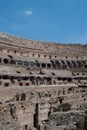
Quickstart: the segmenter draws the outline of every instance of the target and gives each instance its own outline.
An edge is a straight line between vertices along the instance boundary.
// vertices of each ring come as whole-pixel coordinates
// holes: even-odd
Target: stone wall
[[[83,45],[77,44],[75,45],[71,44],[67,44],[45,43],[43,42],[24,39],[17,37],[11,36],[7,34],[0,33],[0,129],[3,130],[86,130],[87,126],[87,87],[87,45]]]

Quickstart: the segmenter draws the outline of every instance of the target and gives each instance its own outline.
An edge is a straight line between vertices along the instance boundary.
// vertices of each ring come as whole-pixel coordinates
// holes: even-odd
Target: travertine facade
[[[37,41],[27,40],[22,38],[11,36],[0,32],[0,130],[87,130],[87,91],[87,45],[73,44],[67,44],[45,43]]]

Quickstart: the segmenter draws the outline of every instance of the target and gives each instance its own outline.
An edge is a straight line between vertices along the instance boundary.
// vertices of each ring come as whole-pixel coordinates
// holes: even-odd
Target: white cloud
[[[25,10],[24,13],[27,15],[31,15],[32,13],[33,12],[29,10]]]

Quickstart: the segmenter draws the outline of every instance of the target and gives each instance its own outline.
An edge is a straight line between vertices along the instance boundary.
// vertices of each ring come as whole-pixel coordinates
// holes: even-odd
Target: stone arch
[[[58,68],[62,68],[62,65],[60,61],[56,60],[55,62]]]
[[[31,76],[30,79],[30,81],[32,85],[36,85],[36,80],[34,76]]]
[[[44,63],[42,63],[42,68],[46,68],[46,64]]]
[[[44,79],[40,77],[37,77],[36,80],[37,80],[37,84],[40,85],[44,84]]]
[[[47,86],[48,85],[52,84],[51,78],[49,77],[46,78],[47,82]]]
[[[6,64],[10,63],[9,62],[7,58],[6,58],[2,60],[4,61],[3,62]]]
[[[47,64],[47,68],[51,68],[51,64]]]
[[[42,55],[38,54],[38,58],[39,57]]]
[[[74,92],[74,88],[72,87],[70,88],[68,88],[68,93]]]
[[[36,63],[36,66],[39,67],[40,67],[40,63]]]
[[[23,64],[21,60],[18,60],[17,63],[17,65],[22,65]]]
[[[67,64],[69,68],[72,68],[73,67],[71,62],[69,61],[67,61]]]
[[[24,65],[27,66],[29,66],[29,62],[25,61],[24,60]]]
[[[61,61],[62,65],[62,69],[63,67],[64,69],[67,68],[66,62],[62,60]]]
[[[52,66],[55,70],[57,67],[57,66],[55,62],[56,61],[50,60]]]
[[[73,65],[74,68],[77,68],[78,66],[77,62],[75,61],[71,61]]]
[[[82,66],[81,61],[77,61],[78,67],[81,68]]]
[[[26,95],[27,94],[23,93],[21,95],[21,101],[25,101],[26,99]]]
[[[30,67],[34,67],[35,66],[35,62],[32,62],[32,60],[29,64]]]
[[[11,60],[10,62],[11,64],[15,64],[17,63],[13,60]]]

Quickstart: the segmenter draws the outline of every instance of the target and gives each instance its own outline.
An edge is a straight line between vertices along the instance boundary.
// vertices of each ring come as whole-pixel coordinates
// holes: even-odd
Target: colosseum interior
[[[29,40],[22,38],[9,35],[4,33],[0,33],[0,130],[87,130],[87,45],[76,44],[72,44],[48,43],[44,42]]]

